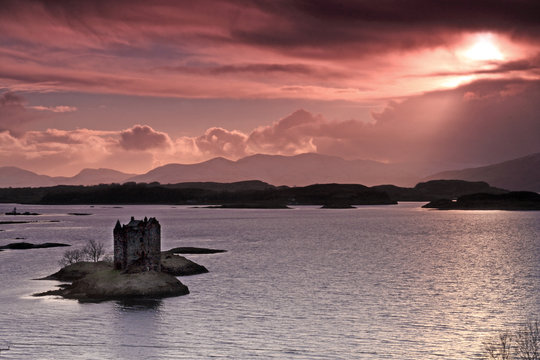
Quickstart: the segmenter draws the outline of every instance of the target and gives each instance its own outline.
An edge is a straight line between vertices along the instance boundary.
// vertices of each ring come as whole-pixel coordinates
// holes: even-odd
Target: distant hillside
[[[15,167],[0,167],[0,187],[42,187],[60,185],[95,185],[103,183],[123,183],[129,178],[134,176],[134,174],[129,174],[109,169],[84,169],[78,174],[72,177],[53,177],[45,175],[40,175],[33,172]]]
[[[215,158],[201,163],[188,165],[180,164],[170,164],[156,168],[145,174],[132,177],[128,181],[141,182],[158,182],[164,184],[171,184],[185,182],[203,182],[207,181],[222,182],[232,182],[255,179],[275,185],[302,186],[318,183],[361,183],[367,185],[373,185],[390,182],[405,186],[415,184],[418,178],[414,173],[406,170],[403,166],[391,165],[373,161],[361,160],[345,160],[338,157],[310,153],[293,156],[265,155],[255,155],[232,161],[222,158]]]
[[[173,189],[196,189],[209,190],[217,192],[228,192],[251,191],[256,191],[271,190],[277,187],[261,181],[255,180],[251,181],[244,181],[229,183],[205,182],[189,182],[174,184],[162,185],[163,187]]]
[[[536,153],[528,156],[500,163],[482,167],[464,169],[462,170],[446,171],[429,176],[424,180],[447,179],[457,179],[471,181],[483,181],[487,182],[493,186],[507,189],[515,191],[529,191],[540,192],[540,153]]]
[[[131,177],[132,177],[136,174],[130,174],[110,169],[102,168],[97,169],[84,169],[79,173],[72,177],[53,177],[57,184],[62,185],[91,185],[115,183],[122,183]]]
[[[0,167],[0,187],[40,187],[60,185],[91,185],[129,182],[171,184],[198,182],[229,183],[256,180],[278,186],[306,186],[312,184],[338,183],[343,184],[362,184],[369,186],[384,184],[393,184],[397,186],[414,186],[426,172],[419,164],[388,164],[367,160],[346,160],[339,157],[310,153],[292,156],[266,155],[257,154],[233,161],[222,158],[216,158],[196,164],[167,164],[140,175],[129,174],[109,169],[85,169],[73,177],[52,177],[13,167]],[[423,180],[454,179],[472,181],[484,181],[495,187],[514,190],[540,191],[540,153],[518,159],[485,167],[438,173]]]
[[[39,175],[30,171],[25,170],[15,167],[0,167],[0,187],[4,188],[7,187],[28,187],[51,186],[56,185],[56,183],[51,177],[44,175]]]

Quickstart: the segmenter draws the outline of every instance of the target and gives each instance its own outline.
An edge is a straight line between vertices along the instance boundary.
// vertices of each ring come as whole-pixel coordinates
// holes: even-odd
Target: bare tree
[[[513,359],[512,355],[512,335],[507,331],[502,333],[492,341],[484,345],[488,356],[487,358],[491,360],[509,360]]]
[[[518,358],[524,360],[540,360],[540,334],[539,330],[538,321],[529,322],[521,329],[517,333],[516,341],[517,343],[517,350]]]
[[[519,329],[512,333],[506,331],[501,333],[492,341],[486,344],[485,347],[487,359],[494,360],[540,360],[540,331],[538,321],[529,321]]]
[[[100,257],[104,255],[104,245],[102,242],[98,242],[92,239],[91,240],[90,239],[82,250],[83,253],[86,259],[94,262],[98,262],[100,258]]]
[[[82,261],[85,257],[83,253],[80,249],[72,249],[74,250],[69,250],[65,251],[62,258],[59,262],[60,266],[65,266],[78,262]]]

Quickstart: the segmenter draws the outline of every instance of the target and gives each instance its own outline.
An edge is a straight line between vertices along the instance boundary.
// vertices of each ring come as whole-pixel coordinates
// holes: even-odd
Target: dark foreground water
[[[126,223],[130,217],[156,216],[162,225],[162,247],[195,246],[228,249],[229,253],[187,256],[206,266],[211,273],[180,278],[189,288],[192,294],[181,297],[133,302],[114,301],[91,304],[51,297],[34,299],[30,294],[54,288],[57,282],[31,280],[58,271],[58,262],[66,248],[0,252],[0,341],[10,341],[11,349],[0,354],[2,359],[299,359],[474,359],[483,354],[483,343],[502,329],[516,325],[540,314],[540,212],[464,211],[447,212],[419,209],[420,203],[407,203],[395,206],[365,207],[353,210],[321,210],[313,207],[279,210],[200,209],[165,206],[126,206],[119,208],[108,206],[18,206],[18,210],[43,213],[39,223],[0,225],[0,245],[15,241],[42,242],[64,242],[79,246],[89,239],[104,240],[112,252],[112,229],[117,218]],[[66,215],[73,212],[89,212],[90,216]],[[0,212],[11,210],[12,206],[0,204]],[[0,216],[1,221],[25,217]]]

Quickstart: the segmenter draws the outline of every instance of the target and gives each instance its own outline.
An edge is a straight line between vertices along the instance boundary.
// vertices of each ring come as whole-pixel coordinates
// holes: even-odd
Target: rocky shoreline
[[[96,302],[108,300],[139,297],[164,297],[185,295],[189,294],[189,289],[174,276],[161,272],[153,271],[141,272],[132,274],[112,269],[112,266],[110,269],[93,272],[75,281],[70,285],[63,286],[59,289],[36,294],[33,296],[42,296],[57,295],[69,299],[75,299],[81,301],[89,301]]]

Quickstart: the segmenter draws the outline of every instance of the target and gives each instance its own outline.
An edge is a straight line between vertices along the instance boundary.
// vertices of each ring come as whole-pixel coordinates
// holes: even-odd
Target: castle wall
[[[133,270],[136,269],[140,271],[160,271],[161,265],[160,224],[155,218],[145,219],[140,221],[132,219],[127,225],[120,226],[119,221],[114,230],[114,264],[116,269],[125,270],[129,269]]]
[[[114,268],[118,270],[124,269],[127,267],[126,258],[126,253],[127,249],[126,247],[127,243],[124,239],[125,235],[125,231],[122,228],[119,221],[117,221],[116,225],[113,232],[114,238]]]

